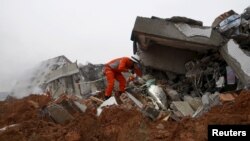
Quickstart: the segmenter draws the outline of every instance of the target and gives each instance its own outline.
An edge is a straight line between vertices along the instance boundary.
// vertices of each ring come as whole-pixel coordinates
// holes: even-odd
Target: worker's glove
[[[134,77],[132,76],[131,75],[128,79],[127,83],[128,81],[128,83],[134,80]]]
[[[127,81],[128,85],[130,82],[133,82],[137,76],[135,75],[137,74],[132,74],[134,75],[130,75]]]

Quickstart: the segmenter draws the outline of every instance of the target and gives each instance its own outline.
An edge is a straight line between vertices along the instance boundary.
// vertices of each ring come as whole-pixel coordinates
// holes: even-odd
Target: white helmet
[[[130,59],[134,62],[136,63],[140,63],[140,61],[141,61],[139,56],[137,54],[133,54],[135,55],[132,55]]]

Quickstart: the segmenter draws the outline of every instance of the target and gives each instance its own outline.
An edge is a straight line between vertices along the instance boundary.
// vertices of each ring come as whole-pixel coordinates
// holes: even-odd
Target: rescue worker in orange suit
[[[105,64],[104,71],[104,75],[106,76],[107,82],[107,86],[105,92],[105,100],[106,100],[111,97],[114,86],[115,81],[116,79],[119,83],[119,95],[120,95],[125,92],[126,82],[127,84],[126,80],[123,75],[122,72],[132,72],[130,73],[135,74],[140,77],[142,76],[142,73],[140,65],[140,59],[138,55],[137,54],[132,56],[130,57],[132,58],[127,57],[123,57],[115,59]],[[130,77],[130,80],[127,81],[130,81],[134,79]],[[132,75],[134,76],[136,75]]]

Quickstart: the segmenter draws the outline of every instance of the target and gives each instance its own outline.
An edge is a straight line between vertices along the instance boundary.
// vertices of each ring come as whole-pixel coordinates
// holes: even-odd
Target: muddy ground
[[[129,110],[121,107],[122,106],[114,106],[104,109],[100,117],[96,117],[96,111],[94,108],[90,108],[84,113],[74,113],[74,119],[64,124],[57,124],[46,118],[42,117],[39,111],[41,108],[49,102],[48,97],[39,95],[31,95],[22,99],[17,100],[13,99],[8,101],[0,102],[0,129],[9,125],[16,125],[5,130],[0,130],[0,140],[3,141],[148,141],[156,141],[167,140],[178,141],[182,140],[189,141],[200,141],[207,140],[207,124],[250,124],[250,91],[241,91],[236,93],[238,96],[234,102],[229,102],[219,106],[214,107],[207,113],[200,117],[195,119],[186,117],[179,122],[174,121],[170,119],[167,121],[153,121],[148,118],[143,116],[138,110],[134,109]],[[37,106],[34,102],[39,104]]]

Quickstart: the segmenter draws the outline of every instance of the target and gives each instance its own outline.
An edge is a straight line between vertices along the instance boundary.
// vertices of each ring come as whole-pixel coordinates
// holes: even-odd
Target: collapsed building
[[[136,52],[141,58],[144,65],[148,67],[166,72],[166,76],[170,79],[174,80],[177,76],[185,75],[189,77],[198,73],[197,71],[205,71],[197,69],[201,69],[203,64],[208,62],[197,62],[203,58],[213,54],[221,45],[224,41],[222,36],[218,32],[214,31],[211,27],[206,27],[202,26],[202,22],[190,19],[183,17],[175,17],[168,19],[162,19],[153,17],[149,18],[137,17],[132,33],[131,39],[134,43],[133,49],[135,54]],[[205,58],[201,61],[211,61],[211,58]],[[196,75],[197,79],[202,79],[197,77]],[[193,85],[199,85],[198,83]],[[219,59],[217,56],[213,56],[218,58]],[[214,60],[216,59],[212,58]]]
[[[49,73],[62,67],[66,64],[68,64],[72,63],[68,58],[63,55],[62,56],[58,56],[44,61],[40,63],[30,70],[23,74],[24,77],[20,78],[19,79],[11,91],[11,95],[19,97],[18,96],[22,97],[32,93],[41,93],[45,90],[44,85],[46,81],[46,77]]]
[[[166,98],[168,102],[165,106],[172,110],[174,114],[180,117],[189,115],[194,117],[208,110],[211,106],[219,104],[218,99],[225,96],[220,94],[227,91],[238,90],[245,88],[249,88],[249,68],[248,61],[250,57],[249,50],[249,45],[250,38],[249,33],[250,29],[249,14],[249,7],[240,15],[231,10],[222,14],[216,19],[211,27],[207,27],[203,26],[202,22],[184,17],[175,17],[164,19],[156,17],[147,18],[145,17],[137,17],[132,32],[131,39],[133,42],[133,53],[139,55],[145,68],[145,73],[152,75],[158,79],[164,79],[164,83],[161,82],[155,83],[163,88],[167,96]]]
[[[90,63],[85,64],[87,65],[78,64],[69,60],[66,56],[62,55],[44,61],[39,64],[25,74],[24,73],[25,78],[20,78],[15,85],[12,90],[9,96],[18,97],[22,97],[34,93],[50,93],[53,98],[58,98],[62,94],[72,94],[76,95],[81,96],[95,92],[103,88],[104,86],[104,80],[102,77],[101,71],[103,66],[102,64],[98,65],[94,65]],[[98,79],[103,80],[99,82],[86,83],[94,80]]]
[[[228,85],[235,84],[237,81],[247,87],[249,86],[249,77],[247,74],[247,69],[239,66],[243,63],[240,58],[241,57],[249,58],[246,50],[241,51],[239,47],[238,51],[231,54],[227,51],[230,46],[236,46],[233,48],[237,48],[237,45],[232,44],[233,41],[229,41],[224,35],[213,27],[208,27],[202,26],[202,22],[184,17],[173,17],[169,19],[164,19],[156,17],[147,18],[143,17],[137,17],[135,23],[132,33],[131,39],[134,43],[133,49],[141,58],[144,66],[163,71],[170,80],[173,78],[173,75],[185,75],[186,78],[191,78],[195,77],[198,79],[205,79],[197,75],[206,74],[207,79],[218,81],[221,75],[228,79],[225,80]],[[246,22],[244,22],[244,35],[249,32],[249,27],[247,30]],[[212,73],[217,73],[216,76],[208,76]],[[213,24],[220,23],[217,18]],[[206,85],[212,85],[214,88],[216,82]],[[237,78],[233,78],[235,73]],[[240,56],[237,58],[231,56]],[[243,18],[242,18],[242,20],[248,20]],[[231,55],[237,53],[237,55]],[[236,80],[240,78],[240,81]],[[199,85],[198,83],[193,85]],[[235,87],[231,89],[236,89]],[[216,71],[218,72],[211,72]],[[200,80],[205,81],[207,80]]]
[[[101,75],[100,73],[102,69],[102,65],[96,65],[90,64],[90,63],[85,66],[78,67],[78,66],[75,62],[70,64],[65,65],[61,68],[56,70],[49,73],[46,77],[46,83],[47,91],[55,98],[59,97],[62,94],[72,94],[80,96],[85,96],[92,93],[100,90],[100,88],[103,88],[103,83],[90,83],[90,81],[93,81],[98,79],[103,80]]]

